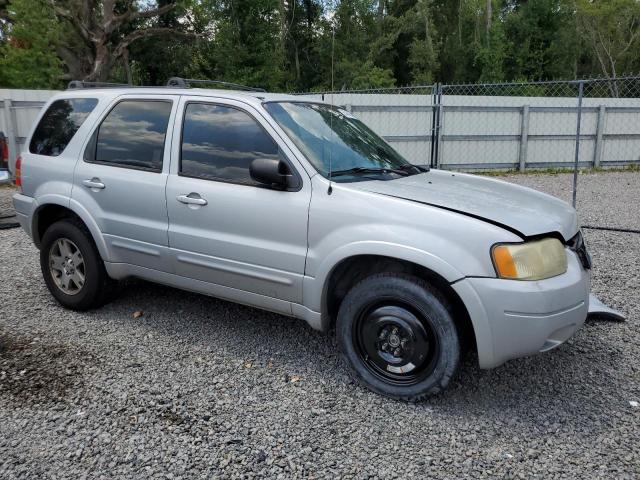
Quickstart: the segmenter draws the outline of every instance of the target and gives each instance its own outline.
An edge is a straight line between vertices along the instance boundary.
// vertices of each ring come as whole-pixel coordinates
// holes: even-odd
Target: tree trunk
[[[286,11],[285,0],[279,0],[278,4],[279,12],[279,16],[280,44],[283,54],[286,50],[286,39],[287,35],[286,26]]]
[[[487,47],[490,47],[490,34],[492,23],[492,0],[487,0],[486,5],[486,39]]]
[[[132,75],[129,58],[129,52],[128,48],[123,51],[122,59],[123,61],[123,65],[125,70],[127,82],[129,85],[133,85]]]
[[[294,42],[295,64],[296,77],[296,81],[299,82],[301,77],[301,72],[299,56],[299,51],[297,43]]]
[[[110,53],[105,42],[101,39],[95,43],[95,56],[91,73],[87,76],[85,80],[90,81],[96,81],[101,82],[107,80],[109,73]]]
[[[459,0],[458,11],[458,36],[459,46],[462,47],[462,20],[463,4],[463,0]]]
[[[104,81],[108,79],[112,67],[127,54],[126,50],[132,42],[145,37],[168,34],[179,35],[190,35],[174,28],[150,26],[144,29],[135,23],[142,19],[158,19],[176,7],[176,3],[167,3],[156,8],[139,10],[133,2],[124,2],[128,9],[122,13],[120,9],[121,5],[115,0],[81,0],[72,8],[68,8],[61,2],[53,1],[52,4],[57,20],[66,22],[66,27],[75,33],[67,43],[56,49],[69,70],[70,76],[74,79],[93,81]],[[133,30],[127,34],[119,33],[128,29]]]

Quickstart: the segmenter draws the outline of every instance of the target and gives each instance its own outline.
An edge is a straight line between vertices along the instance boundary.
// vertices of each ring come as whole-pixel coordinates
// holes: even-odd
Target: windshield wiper
[[[371,173],[394,173],[398,175],[405,176],[410,175],[407,171],[400,169],[393,168],[371,167],[354,167],[349,169],[339,170],[331,172],[331,177],[350,175],[364,174]]]
[[[408,164],[405,164],[398,168],[406,171],[413,170],[419,172],[417,173],[422,173],[427,172],[431,169],[427,166],[423,165]]]

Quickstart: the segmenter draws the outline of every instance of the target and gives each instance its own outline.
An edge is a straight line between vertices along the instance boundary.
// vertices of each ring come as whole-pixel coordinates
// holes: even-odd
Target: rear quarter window
[[[77,131],[98,103],[97,98],[78,98],[74,99],[63,99],[54,101],[49,107],[41,119],[32,137],[29,147],[30,153],[48,156],[57,156],[62,153]]]

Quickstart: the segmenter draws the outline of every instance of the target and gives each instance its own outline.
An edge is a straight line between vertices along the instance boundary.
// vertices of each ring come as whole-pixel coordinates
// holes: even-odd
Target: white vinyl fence
[[[45,102],[53,95],[59,92],[50,90],[30,90],[0,89],[0,131],[7,137],[9,149],[9,168],[12,172],[17,154],[25,148],[25,139],[29,132],[40,110]]]
[[[434,136],[434,96],[427,92],[420,94],[348,93],[306,95],[301,97],[330,102],[345,108],[384,138],[411,162],[419,164],[430,164],[433,139],[438,143],[436,164],[441,168],[458,169],[492,169],[572,167],[574,163],[577,115],[577,99],[570,97],[533,97],[454,95],[442,96],[437,131]],[[581,167],[617,166],[640,163],[640,98],[583,98],[579,163]]]
[[[345,108],[384,138],[411,162],[418,164],[437,164],[440,168],[473,169],[551,167],[571,167],[574,163],[578,98],[557,96],[443,95],[437,99],[432,86],[401,89],[300,95],[300,98],[323,100]],[[640,163],[640,98],[583,98],[579,161],[580,166],[616,166]],[[34,90],[0,90],[0,131],[8,137],[11,171],[18,152],[25,148],[25,139],[41,107],[56,91]]]

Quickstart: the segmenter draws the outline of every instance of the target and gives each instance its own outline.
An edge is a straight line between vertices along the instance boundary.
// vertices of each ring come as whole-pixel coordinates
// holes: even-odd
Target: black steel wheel
[[[424,281],[407,275],[390,273],[371,276],[353,287],[342,302],[337,318],[337,335],[342,352],[351,371],[357,379],[376,392],[398,399],[414,401],[438,392],[445,388],[457,367],[459,356],[459,340],[448,304],[442,295]]]
[[[373,374],[390,383],[401,385],[413,385],[429,375],[433,370],[439,349],[439,340],[428,319],[420,312],[392,299],[388,299],[364,309],[354,323],[357,352],[362,361]]]

